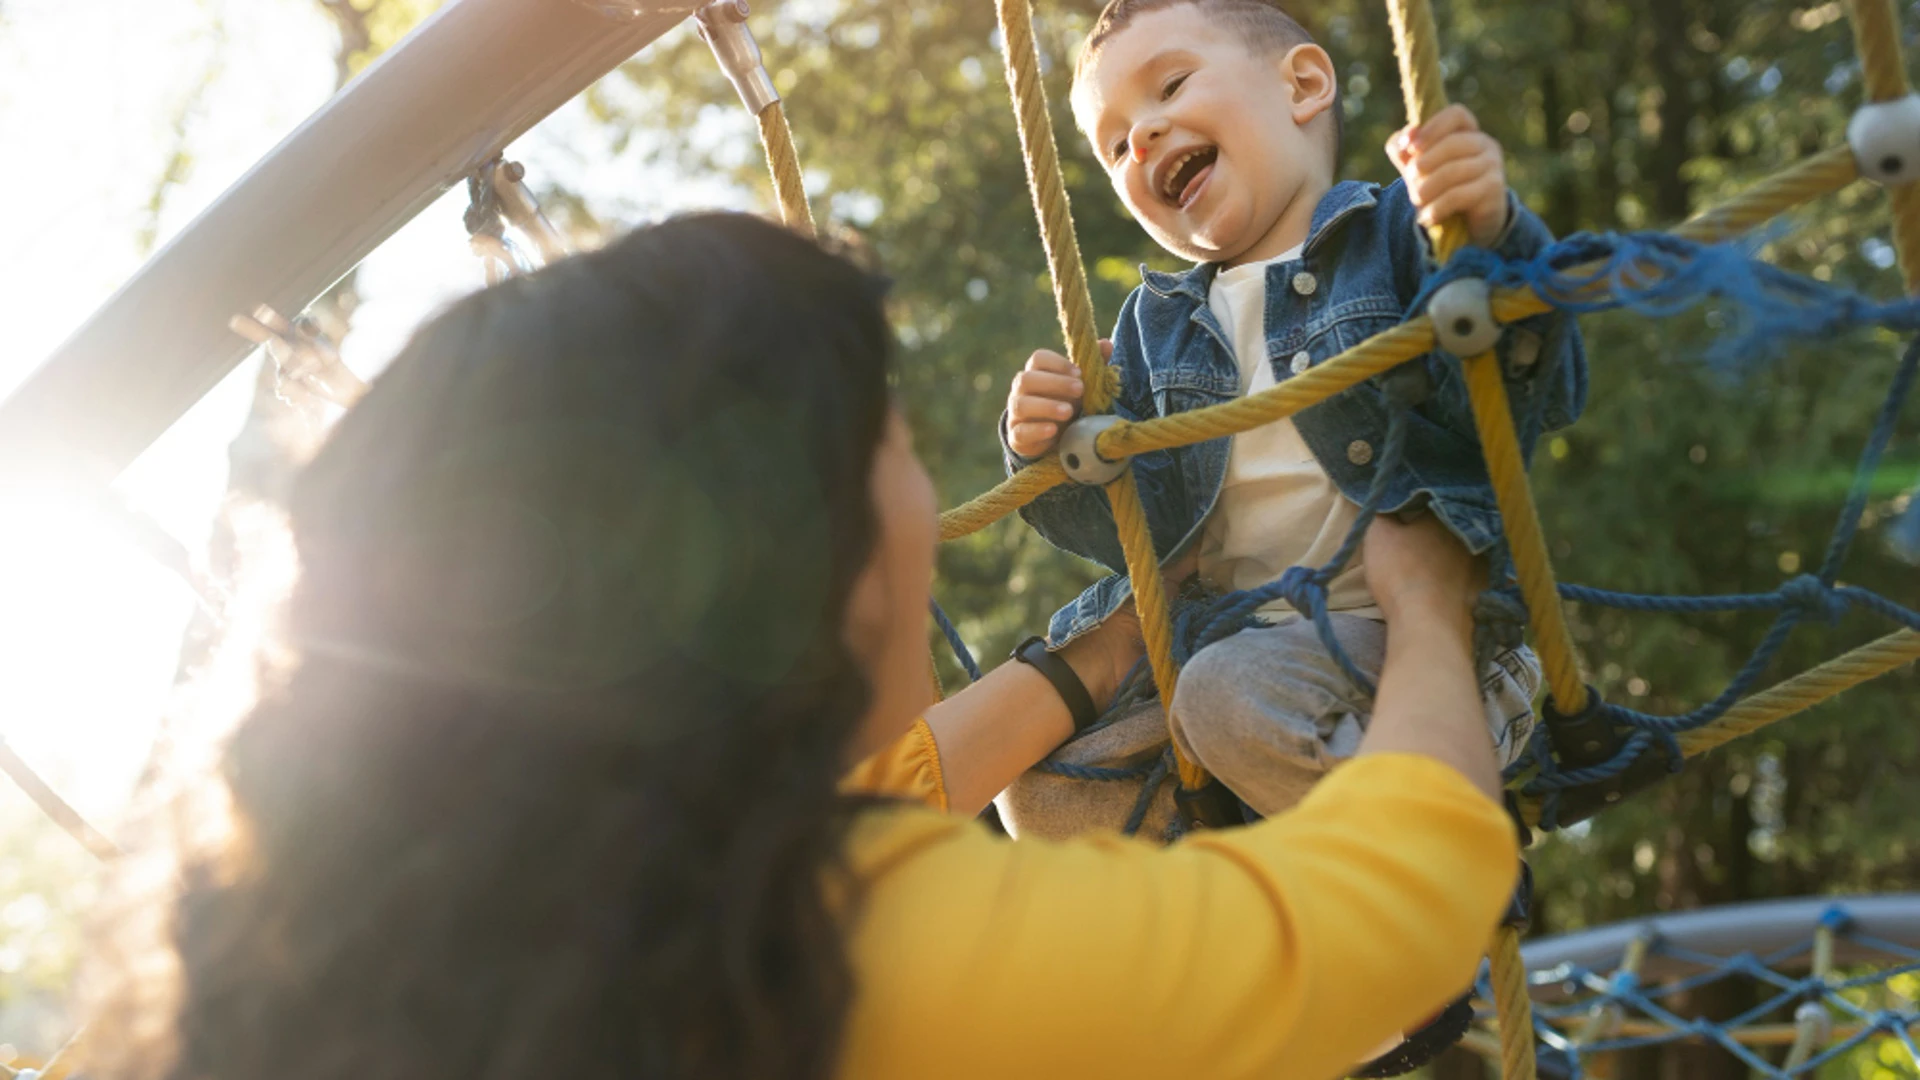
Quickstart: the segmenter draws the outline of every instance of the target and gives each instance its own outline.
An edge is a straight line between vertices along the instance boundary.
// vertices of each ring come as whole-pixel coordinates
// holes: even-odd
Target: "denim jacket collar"
[[[1338,182],[1322,197],[1315,208],[1303,254],[1311,254],[1333,230],[1352,214],[1378,205],[1379,185],[1351,180]],[[1143,281],[1147,288],[1165,297],[1183,295],[1202,305],[1206,303],[1211,282],[1218,269],[1218,263],[1203,263],[1185,271],[1169,273],[1141,266]]]

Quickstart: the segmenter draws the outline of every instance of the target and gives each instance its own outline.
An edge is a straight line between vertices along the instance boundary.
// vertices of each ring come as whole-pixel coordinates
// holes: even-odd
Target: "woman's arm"
[[[962,814],[976,814],[1019,775],[1043,759],[1073,734],[1073,721],[1067,705],[1046,678],[1027,664],[1009,661],[929,710],[925,719],[935,738],[950,811]],[[1095,630],[1072,641],[1057,653],[1075,671],[1095,702],[1102,705],[1111,700],[1142,651],[1137,620],[1129,604]]]
[[[853,868],[870,886],[851,950],[863,990],[850,1021],[844,1077],[1000,1077],[1204,1075],[1210,1077],[1338,1077],[1388,1036],[1417,1024],[1468,984],[1512,890],[1517,849],[1513,828],[1492,796],[1497,781],[1472,668],[1466,612],[1474,581],[1473,564],[1432,521],[1409,527],[1386,520],[1368,535],[1368,574],[1389,623],[1389,650],[1371,734],[1358,760],[1337,770],[1293,810],[1247,828],[1201,831],[1166,849],[1109,835],[1062,843],[1007,844],[960,822],[920,818],[855,855]],[[1036,686],[1007,692],[1037,708],[1049,689],[1036,675]],[[999,699],[970,691],[955,704]],[[1066,721],[1051,713],[1056,736]]]
[[[1491,799],[1500,801],[1500,777],[1483,717],[1480,690],[1472,662],[1471,604],[1479,583],[1476,561],[1431,513],[1408,525],[1384,516],[1376,519],[1365,538],[1364,563],[1367,580],[1388,625],[1387,653],[1369,731],[1361,743],[1357,756],[1391,753],[1419,754],[1455,769]]]

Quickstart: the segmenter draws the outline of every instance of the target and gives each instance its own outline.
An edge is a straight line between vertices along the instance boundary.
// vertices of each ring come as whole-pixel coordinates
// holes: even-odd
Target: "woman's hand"
[[[1073,717],[1059,693],[1048,680],[1026,664],[1009,661],[928,711],[926,718],[938,744],[950,811],[974,814],[1025,770],[1035,765],[1073,735]],[[1130,600],[1099,626],[1074,639],[1057,653],[1081,680],[1097,707],[1106,707],[1145,652],[1138,616]],[[1170,592],[1177,589],[1198,564],[1191,554],[1166,567],[1162,575]]]
[[[1363,564],[1367,584],[1389,624],[1417,609],[1466,617],[1485,580],[1484,566],[1429,512],[1410,524],[1385,516],[1376,518],[1364,539]]]

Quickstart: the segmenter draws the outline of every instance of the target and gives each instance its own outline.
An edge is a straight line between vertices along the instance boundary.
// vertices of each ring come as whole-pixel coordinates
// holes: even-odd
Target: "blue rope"
[[[959,664],[972,682],[978,682],[984,675],[958,631],[937,601],[930,600],[929,604],[932,615]]]
[[[1202,649],[1260,622],[1257,611],[1275,600],[1284,600],[1297,612],[1312,621],[1324,648],[1355,687],[1369,698],[1377,692],[1372,678],[1354,662],[1336,635],[1327,603],[1327,587],[1346,567],[1363,540],[1367,528],[1376,517],[1388,486],[1404,463],[1410,404],[1390,398],[1388,426],[1376,471],[1354,521],[1336,552],[1320,567],[1291,566],[1276,581],[1257,588],[1230,593],[1211,603],[1181,612],[1175,621],[1176,656],[1183,664]]]
[[[1693,710],[1675,715],[1655,715],[1604,702],[1594,704],[1610,722],[1634,732],[1611,760],[1589,769],[1560,770],[1538,740],[1534,757],[1540,771],[1522,789],[1531,795],[1543,796],[1542,824],[1550,830],[1557,822],[1557,792],[1618,776],[1633,764],[1658,739],[1665,741],[1671,766],[1677,769],[1682,758],[1671,736],[1717,721],[1756,686],[1799,623],[1811,619],[1834,623],[1856,607],[1911,630],[1920,630],[1920,613],[1867,589],[1833,584],[1857,533],[1872,481],[1920,369],[1920,338],[1914,339],[1902,356],[1854,473],[1854,478],[1817,573],[1795,576],[1773,592],[1714,596],[1659,596],[1563,585],[1559,594],[1568,599],[1633,611],[1692,613],[1774,610],[1781,612],[1755,649],[1719,696]]]
[[[1753,244],[1706,244],[1659,232],[1575,234],[1549,245],[1530,259],[1506,260],[1485,249],[1466,248],[1425,280],[1410,309],[1421,310],[1439,287],[1460,277],[1480,277],[1494,287],[1528,287],[1553,308],[1575,315],[1624,308],[1649,317],[1671,317],[1709,299],[1729,305],[1735,326],[1706,355],[1722,365],[1778,356],[1786,341],[1828,336],[1849,328],[1877,326],[1899,333],[1920,332],[1920,300],[1905,298],[1883,303],[1843,288],[1803,278],[1752,257]]]
[[[1690,1038],[1705,1038],[1739,1058],[1754,1074],[1774,1080],[1797,1080],[1819,1074],[1822,1069],[1873,1038],[1893,1038],[1912,1051],[1909,1029],[1920,1021],[1920,1007],[1870,1009],[1850,1000],[1845,994],[1920,970],[1914,951],[1899,945],[1883,951],[1879,940],[1851,933],[1852,921],[1842,905],[1833,905],[1819,922],[1864,948],[1906,958],[1907,963],[1842,980],[1785,976],[1772,968],[1804,957],[1812,948],[1811,940],[1759,958],[1749,951],[1726,957],[1653,942],[1651,952],[1706,969],[1698,974],[1648,988],[1626,971],[1607,976],[1578,964],[1533,976],[1531,980],[1583,988],[1591,994],[1534,1005],[1535,1034],[1567,1077],[1581,1076],[1581,1056],[1672,1044]],[[1803,1002],[1815,1002],[1862,1028],[1791,1069],[1765,1061],[1733,1037],[1741,1029],[1789,1011]],[[1720,981],[1745,977],[1771,989],[1762,1002],[1728,1019],[1681,1018],[1659,1002]],[[1654,1034],[1601,1040],[1577,1047],[1553,1024],[1609,1006],[1637,1012],[1660,1023],[1666,1030]],[[1486,1001],[1492,998],[1483,978],[1478,991]]]

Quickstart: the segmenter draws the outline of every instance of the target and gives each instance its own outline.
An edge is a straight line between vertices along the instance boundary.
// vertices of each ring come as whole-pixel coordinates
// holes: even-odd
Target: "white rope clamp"
[[[1864,104],[1854,112],[1847,129],[1847,140],[1862,176],[1887,185],[1908,183],[1920,178],[1920,95],[1910,93],[1904,97]]]
[[[749,112],[757,116],[781,99],[765,67],[760,50],[746,23],[750,10],[747,0],[713,0],[698,10],[696,17],[700,35],[710,46],[723,72],[736,89]]]
[[[1127,460],[1112,461],[1099,454],[1097,445],[1100,435],[1120,423],[1120,418],[1109,413],[1082,417],[1069,424],[1062,433],[1059,444],[1060,461],[1070,479],[1084,485],[1102,486],[1118,478],[1127,466]]]
[[[1493,348],[1500,338],[1502,328],[1492,315],[1490,290],[1482,278],[1462,277],[1440,286],[1429,299],[1427,311],[1432,323],[1436,342],[1441,349],[1463,359],[1477,356]]]

